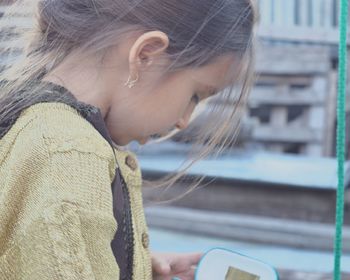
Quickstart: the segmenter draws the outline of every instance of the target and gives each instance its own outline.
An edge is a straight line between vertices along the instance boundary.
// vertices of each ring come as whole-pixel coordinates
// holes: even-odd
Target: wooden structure
[[[283,270],[279,270],[279,276],[280,280],[302,280],[306,279],[311,280],[327,280],[332,279],[333,275],[332,273],[323,273],[303,272],[299,272]],[[342,279],[350,279],[350,274],[348,273],[342,273]]]
[[[18,40],[18,37],[16,37],[17,30],[15,29],[30,28],[32,25],[32,21],[29,16],[31,10],[29,6],[27,6],[15,11],[11,13],[11,17],[1,19],[0,42],[0,72],[7,66],[16,61],[16,60],[22,53],[25,43]],[[0,18],[4,15],[10,5],[16,1],[14,0],[0,0]]]
[[[267,153],[258,153],[242,151],[232,151],[218,157],[202,160],[194,165],[186,172],[187,176],[170,188],[143,188],[145,206],[161,206],[157,202],[170,200],[170,206],[147,210],[148,216],[148,221],[151,226],[201,234],[244,241],[330,251],[333,249],[337,182],[337,164],[335,159],[323,158],[318,159],[291,155],[282,155]],[[190,152],[191,146],[186,144],[181,145],[165,143],[146,147],[138,152],[138,159],[143,172],[143,177],[148,180],[157,179],[179,168]],[[345,210],[343,235],[344,239],[344,252],[350,252],[350,176],[350,162],[346,162],[345,167]],[[180,196],[186,193],[192,180],[203,176],[207,176],[201,187],[183,197]],[[181,208],[188,209],[183,212]]]
[[[329,156],[333,154],[336,99],[336,73],[332,66],[331,48],[323,46],[295,45],[286,44],[282,45],[273,45],[269,43],[264,43],[258,53],[257,71],[259,77],[250,97],[248,118],[254,118],[256,124],[248,142],[264,149],[281,152],[321,156]]]
[[[255,125],[249,138],[248,142],[256,148],[284,153],[291,153],[318,156],[335,156],[335,139],[337,80],[337,65],[338,21],[339,0],[258,0],[261,17],[260,24],[258,31],[260,42],[258,50],[257,73],[259,77],[250,99],[247,119],[255,121]]]
[[[338,36],[337,32],[338,22],[339,0],[258,0],[259,8],[261,16],[261,22],[259,32],[261,37],[271,40],[284,40],[293,41],[298,43],[303,42],[322,43],[338,43]]]
[[[202,160],[194,165],[187,173],[191,177],[208,176],[208,185],[178,201],[179,206],[210,210],[278,218],[282,219],[286,218],[296,220],[333,224],[336,200],[337,180],[337,164],[335,159],[325,158],[302,157],[293,155],[283,155],[260,152],[233,151],[225,153],[222,157]],[[184,144],[182,145],[166,143],[145,147],[137,153],[144,176],[149,177],[163,175],[174,171],[179,167],[190,151],[190,145]],[[345,187],[345,224],[350,225],[350,161],[345,165]],[[178,196],[188,188],[189,181],[179,182],[178,187],[170,188],[169,193],[165,192],[165,199]],[[155,196],[160,197],[160,192],[156,189]]]

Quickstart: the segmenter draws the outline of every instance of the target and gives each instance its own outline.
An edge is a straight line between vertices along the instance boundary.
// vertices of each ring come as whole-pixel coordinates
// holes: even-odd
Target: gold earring
[[[135,85],[137,82],[139,78],[138,73],[137,76],[135,80],[131,80],[131,76],[130,74],[126,83],[124,85],[129,87],[130,89],[135,86]]]

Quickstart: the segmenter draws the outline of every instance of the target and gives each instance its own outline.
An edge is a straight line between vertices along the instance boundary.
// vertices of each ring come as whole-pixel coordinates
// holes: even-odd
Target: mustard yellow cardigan
[[[139,168],[130,168],[126,159],[135,156],[128,152],[116,150],[116,160],[111,147],[98,131],[73,108],[63,103],[39,103],[26,109],[7,133],[0,141],[0,279],[52,280],[65,279],[84,279],[119,280],[119,269],[111,248],[111,242],[118,227],[113,212],[111,184],[114,178],[116,168],[119,167],[130,193],[134,239],[133,280],[152,280],[152,273],[148,241],[148,232],[144,216],[141,192],[141,176]]]

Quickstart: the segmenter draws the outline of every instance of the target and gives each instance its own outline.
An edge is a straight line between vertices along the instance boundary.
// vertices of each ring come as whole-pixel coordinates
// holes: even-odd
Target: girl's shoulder
[[[1,140],[3,148],[10,145],[19,144],[34,145],[38,142],[47,147],[50,153],[74,151],[84,153],[90,153],[109,160],[114,161],[113,149],[101,134],[96,130],[92,124],[88,121],[74,108],[66,104],[58,102],[46,102],[44,103],[38,103],[31,106],[24,110],[10,129]]]

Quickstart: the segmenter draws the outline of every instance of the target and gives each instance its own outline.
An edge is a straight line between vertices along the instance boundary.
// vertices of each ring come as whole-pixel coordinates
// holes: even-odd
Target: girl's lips
[[[150,136],[150,138],[155,139],[161,138],[162,136],[162,134],[154,134]]]
[[[178,129],[175,127],[172,128],[164,132],[151,135],[150,138],[154,139],[158,139],[161,138],[166,137],[171,134]]]
[[[139,143],[139,144],[143,145],[147,143],[149,139],[149,137],[144,137],[146,138],[143,138],[138,141]]]

